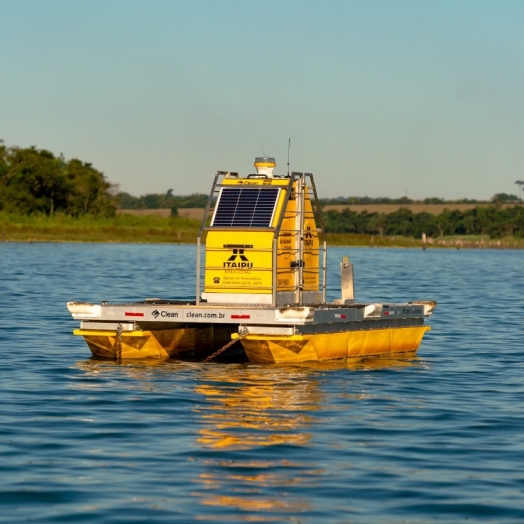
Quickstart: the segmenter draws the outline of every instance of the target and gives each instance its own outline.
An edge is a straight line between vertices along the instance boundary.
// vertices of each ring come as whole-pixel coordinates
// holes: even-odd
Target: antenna
[[[290,137],[288,140],[288,152],[287,173],[288,178],[290,175],[290,141]]]

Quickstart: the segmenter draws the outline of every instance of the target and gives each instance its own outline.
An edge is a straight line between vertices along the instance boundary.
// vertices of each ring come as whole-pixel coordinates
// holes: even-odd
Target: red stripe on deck
[[[128,317],[143,317],[144,315],[144,313],[136,312],[125,312],[125,316]]]
[[[250,319],[250,315],[231,315],[230,319]]]

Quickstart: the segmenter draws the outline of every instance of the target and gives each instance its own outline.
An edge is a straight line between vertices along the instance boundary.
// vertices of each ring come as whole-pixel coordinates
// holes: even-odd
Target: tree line
[[[186,196],[172,195],[172,188],[163,194],[148,194],[136,197],[124,192],[117,193],[116,186],[108,181],[102,172],[94,168],[92,164],[76,159],[66,160],[62,155],[56,156],[49,151],[32,146],[28,148],[8,147],[0,139],[0,211],[23,215],[39,213],[50,215],[60,213],[75,217],[88,214],[95,215],[114,216],[117,208],[140,209],[171,208],[174,216],[179,207],[205,207],[209,196],[199,193]],[[492,198],[492,205],[475,207],[469,210],[446,210],[439,215],[427,213],[415,213],[404,207],[390,214],[359,212],[349,210],[323,212],[326,231],[337,233],[375,234],[387,236],[395,235],[419,237],[424,233],[431,237],[454,235],[488,235],[493,238],[508,236],[524,237],[524,207],[520,198],[501,192]],[[322,199],[320,204],[345,203],[350,204],[389,203],[408,204],[414,202],[405,197],[398,199],[359,197],[349,197],[345,199]],[[506,202],[517,202],[515,206],[503,209],[499,204]],[[425,199],[425,203],[446,203],[441,199]],[[517,181],[520,190],[524,181]]]
[[[444,204],[448,203],[461,204],[483,204],[491,202],[494,203],[518,203],[520,200],[517,195],[505,193],[498,193],[492,197],[490,201],[481,201],[474,199],[469,199],[465,198],[451,201],[437,197],[431,197],[420,200],[415,200],[404,196],[399,198],[379,197],[375,198],[366,196],[362,197],[355,196],[349,197],[325,198],[320,198],[319,202],[321,206],[330,205],[351,205],[390,204],[400,205],[423,204]],[[515,183],[520,183],[520,180]]]
[[[424,232],[428,236],[433,238],[452,235],[488,235],[492,238],[501,238],[507,236],[512,236],[524,238],[524,205],[518,205],[505,208],[495,205],[479,206],[465,211],[445,209],[440,215],[434,215],[426,212],[414,213],[406,208],[401,208],[394,212],[389,214],[361,212],[359,213],[346,209],[340,212],[332,210],[323,213],[324,226],[327,232],[340,233],[349,233],[388,236],[398,235],[419,238]]]
[[[89,163],[76,159],[66,160],[63,155],[56,156],[50,151],[33,146],[26,148],[15,146],[9,147],[0,139],[0,211],[22,215],[41,213],[49,216],[58,213],[76,217],[88,214],[95,215],[114,216],[117,208],[134,209],[146,209],[171,208],[173,216],[177,214],[177,209],[187,207],[205,207],[208,196],[204,194],[195,194],[187,196],[177,196],[172,194],[172,188],[164,194],[148,194],[138,197],[133,196],[125,192],[117,192],[117,186],[109,182],[104,174]]]
[[[28,148],[8,147],[0,139],[0,211],[23,215],[39,213],[50,215],[61,213],[76,217],[88,214],[111,216],[115,214],[117,203],[114,193],[114,186],[106,179],[104,175],[90,164],[77,159],[66,160],[62,155],[57,156],[44,149],[38,149],[34,146]]]
[[[131,195],[125,192],[118,193],[117,198],[119,208],[126,209],[171,209],[174,216],[179,208],[202,208],[206,206],[209,195],[198,193],[185,196],[178,196],[172,194],[173,189],[169,189],[166,193],[162,194],[154,193],[144,195],[137,197]]]

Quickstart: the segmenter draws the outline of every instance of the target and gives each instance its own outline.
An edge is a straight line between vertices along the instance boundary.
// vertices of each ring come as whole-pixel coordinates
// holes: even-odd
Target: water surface
[[[415,360],[375,361],[352,367],[338,363],[293,365],[205,364],[174,361],[117,363],[92,360],[84,340],[71,334],[76,325],[65,308],[66,301],[134,300],[149,297],[173,298],[194,296],[195,246],[83,244],[0,244],[0,347],[2,352],[0,422],[0,520],[7,522],[220,522],[454,522],[468,519],[474,522],[518,522],[524,520],[524,306],[523,252],[514,251],[416,250],[333,248],[329,250],[329,299],[338,297],[338,262],[344,253],[354,262],[358,300],[387,301],[434,299],[440,302]]]

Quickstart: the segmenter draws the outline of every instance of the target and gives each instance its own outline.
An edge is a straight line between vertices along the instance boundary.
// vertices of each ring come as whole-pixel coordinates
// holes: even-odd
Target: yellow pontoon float
[[[74,319],[80,320],[80,328],[73,333],[84,337],[93,355],[97,357],[120,359],[134,359],[147,357],[209,359],[220,353],[241,352],[250,362],[283,363],[344,359],[358,361],[368,357],[393,357],[414,356],[426,331],[431,329],[423,323],[437,305],[434,301],[418,301],[403,303],[359,303],[354,298],[353,267],[346,256],[341,261],[341,298],[326,303],[327,246],[313,176],[309,173],[293,173],[286,176],[274,176],[275,160],[269,156],[255,159],[257,173],[244,178],[233,172],[217,171],[197,241],[196,297],[194,301],[153,299],[129,303],[101,303],[69,302],[67,306]]]

